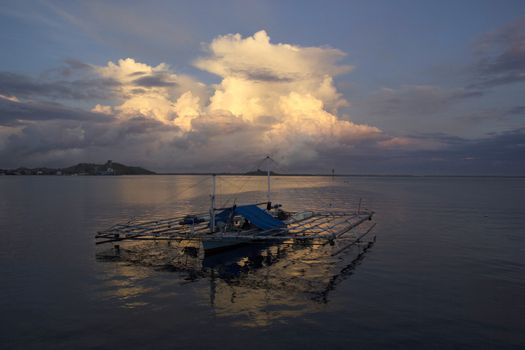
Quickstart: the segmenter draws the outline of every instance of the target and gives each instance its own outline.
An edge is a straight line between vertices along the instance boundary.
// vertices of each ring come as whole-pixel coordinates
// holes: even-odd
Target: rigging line
[[[269,157],[266,157],[262,159],[257,163],[256,168],[255,170],[259,171],[262,165],[268,158]],[[251,177],[247,177],[245,181],[242,185],[238,190],[238,193],[241,193],[240,192],[248,182],[250,179],[251,181]],[[260,192],[259,186],[257,182],[256,181],[255,188],[255,192],[256,194]],[[258,202],[259,197],[257,195],[256,199]]]
[[[257,165],[256,169],[260,170],[261,165],[268,159],[272,159],[268,156],[263,158],[257,163]]]
[[[228,196],[224,194],[221,197],[221,202],[220,200],[221,206],[222,207],[226,207],[228,202],[232,200],[233,194],[229,196]],[[237,186],[236,184],[225,178],[221,178],[221,181],[225,182],[229,184],[234,188]],[[224,199],[226,196],[226,200]]]
[[[248,177],[247,178],[244,183],[240,187],[236,189],[236,192],[232,193],[233,194],[229,195],[222,206],[222,207],[226,207],[227,205],[232,199],[235,200],[237,199],[237,195],[239,195],[239,194],[244,187],[251,179],[252,178]],[[224,180],[227,182],[231,184],[233,188],[237,187],[238,186],[234,183],[228,180]],[[253,191],[257,193],[259,191]]]
[[[266,158],[264,158],[270,160],[274,165],[275,167],[281,171],[286,172],[286,169],[283,168],[282,164],[281,164],[278,162],[273,158],[269,156]]]
[[[241,186],[236,189],[236,193],[232,194],[226,201],[225,203],[227,203],[237,194],[241,192],[241,191],[245,186],[251,179],[251,177],[247,175],[245,180],[241,185]],[[245,173],[249,172],[252,168],[253,164],[256,164],[255,170],[260,170],[261,165],[268,159],[272,159],[267,157],[266,157],[262,159],[255,163],[250,164],[250,165],[247,171],[243,172]]]
[[[253,169],[253,164],[255,164],[255,169],[260,170],[262,164],[269,161],[276,165],[278,169],[286,170],[280,166],[282,165],[270,156],[266,156],[258,161],[259,162],[252,163],[248,169],[245,173]],[[236,199],[236,195],[242,191],[246,185],[251,179],[250,175],[245,177],[247,178],[242,182],[240,186],[237,187],[236,192],[228,197],[226,201],[223,202],[222,206],[224,206],[232,200],[232,198]],[[257,186],[260,184],[256,184],[256,188],[255,193],[261,194],[263,191]],[[236,185],[232,183],[224,178],[222,179],[232,184],[235,189]],[[221,197],[222,198],[225,196]]]
[[[222,197],[221,195],[222,191],[222,185],[223,181],[220,176],[216,176],[217,189],[216,194],[216,202],[219,203]]]

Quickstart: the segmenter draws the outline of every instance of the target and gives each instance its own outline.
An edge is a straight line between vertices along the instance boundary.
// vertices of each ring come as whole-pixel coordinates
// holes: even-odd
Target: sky
[[[40,1],[1,1],[0,10],[0,168],[33,167],[63,167],[82,162],[104,163],[108,159],[161,172],[245,171],[269,154],[282,171],[353,174],[525,175],[525,2],[521,1],[169,1]]]

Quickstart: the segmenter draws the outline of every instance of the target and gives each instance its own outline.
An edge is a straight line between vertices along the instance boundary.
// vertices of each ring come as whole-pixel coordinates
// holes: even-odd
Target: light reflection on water
[[[179,176],[175,182],[172,177],[162,177],[153,183],[146,178],[135,180],[131,178],[126,178],[118,182],[116,195],[125,203],[143,206],[145,210],[139,215],[145,217],[159,217],[163,215],[171,216],[195,212],[203,212],[208,210],[211,187],[211,176]],[[357,204],[355,196],[342,198],[340,193],[334,192],[330,193],[330,188],[334,186],[334,179],[327,177],[290,177],[274,176],[271,183],[272,195],[272,201],[285,204],[291,211],[313,206],[314,209],[324,209],[334,205],[333,201],[339,201],[338,204],[346,208],[349,203],[344,200],[352,200],[352,204]],[[234,203],[254,203],[266,201],[267,178],[260,176],[217,176],[217,206],[226,206]],[[308,189],[314,189],[313,192],[304,191]],[[330,199],[334,193],[338,195]],[[344,180],[339,183],[345,184]],[[324,189],[329,189],[326,193]],[[290,205],[294,206],[293,210]]]
[[[106,297],[117,298],[123,302],[122,307],[148,307],[148,303],[135,301],[159,292],[153,287],[143,287],[145,266],[160,271],[176,273],[174,277],[182,281],[195,281],[201,278],[209,284],[209,288],[202,288],[198,293],[203,300],[209,300],[209,305],[214,308],[216,316],[226,317],[231,316],[242,317],[235,324],[249,327],[264,326],[282,318],[296,317],[322,309],[322,304],[329,302],[328,295],[342,279],[351,274],[356,265],[364,259],[364,255],[372,246],[374,241],[366,239],[360,244],[333,257],[329,255],[353,240],[349,237],[338,241],[334,246],[318,243],[314,244],[268,243],[245,246],[210,256],[204,256],[201,249],[194,255],[184,252],[176,243],[156,242],[135,242],[120,244],[119,251],[106,247],[96,255],[99,260],[116,264],[118,268],[111,270],[107,277],[108,290]],[[365,228],[361,227],[358,232],[364,232]],[[367,222],[363,226],[371,226]]]

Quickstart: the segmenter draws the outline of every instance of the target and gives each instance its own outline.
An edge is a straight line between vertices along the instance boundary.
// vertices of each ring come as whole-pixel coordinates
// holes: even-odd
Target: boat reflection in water
[[[136,300],[136,293],[156,293],[150,281],[142,284],[130,270],[135,268],[140,271],[139,276],[146,274],[148,270],[154,273],[165,273],[174,272],[175,279],[170,278],[171,283],[200,282],[202,287],[195,292],[202,301],[208,300],[217,317],[234,317],[236,323],[245,326],[255,326],[266,325],[283,318],[298,317],[323,308],[330,300],[329,295],[343,279],[352,274],[376,239],[372,233],[356,241],[363,233],[372,231],[374,224],[370,222],[362,225],[348,238],[338,240],[332,245],[325,241],[317,242],[263,242],[246,245],[212,255],[205,255],[196,242],[136,241],[122,243],[118,246],[98,252],[97,259],[116,264],[118,269],[112,269],[112,274],[122,274],[108,279],[115,285],[113,296],[126,299],[125,307],[138,307],[147,305],[147,302]],[[131,286],[126,281],[135,278],[135,283]],[[133,296],[132,300],[128,300],[127,296]]]

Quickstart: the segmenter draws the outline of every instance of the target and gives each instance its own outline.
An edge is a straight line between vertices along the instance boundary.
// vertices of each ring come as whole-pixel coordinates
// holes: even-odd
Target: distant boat
[[[146,221],[134,220],[124,223],[114,225],[96,234],[96,244],[113,243],[134,240],[159,240],[196,242],[207,253],[211,253],[241,245],[265,242],[307,242],[320,241],[333,244],[335,240],[364,222],[372,219],[374,212],[358,208],[353,211],[315,211],[307,209],[299,212],[293,212],[285,211],[280,204],[273,204],[271,200],[271,174],[268,168],[267,173],[267,198],[266,202],[237,205],[221,208],[216,208],[216,176],[212,174],[212,188],[210,208],[208,213],[200,214],[189,214],[183,217]]]

